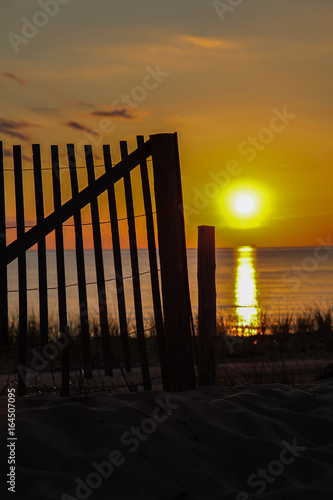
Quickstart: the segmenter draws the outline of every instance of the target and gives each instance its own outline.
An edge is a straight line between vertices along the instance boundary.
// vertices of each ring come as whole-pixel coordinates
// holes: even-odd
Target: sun
[[[267,223],[270,212],[271,195],[269,189],[265,186],[249,181],[230,186],[222,192],[218,202],[219,210],[223,218],[224,224],[228,227],[238,229],[250,229],[260,227]]]
[[[245,223],[252,221],[258,217],[261,211],[262,207],[262,195],[259,194],[259,191],[251,188],[236,189],[230,194],[228,203],[229,207],[230,215],[237,220],[242,221]]]
[[[235,208],[238,213],[242,215],[251,215],[255,210],[256,205],[255,200],[253,196],[249,194],[241,194],[236,197],[235,202]]]
[[[216,208],[222,220],[220,226],[236,229],[252,229],[267,226],[272,210],[272,202],[274,195],[269,187],[260,182],[255,182],[251,179],[244,181],[235,183],[222,190],[220,195],[217,199],[216,204]]]

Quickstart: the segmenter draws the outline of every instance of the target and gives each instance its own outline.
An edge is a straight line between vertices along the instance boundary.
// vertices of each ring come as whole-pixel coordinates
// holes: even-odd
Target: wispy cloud
[[[125,107],[121,107],[121,108],[112,109],[108,110],[101,110],[93,111],[91,114],[92,116],[101,117],[119,118],[124,119],[132,120],[136,118],[133,113],[129,108]]]
[[[12,158],[13,156],[13,151],[11,149],[7,148],[3,148],[3,156],[8,158]],[[30,162],[32,161],[32,158],[28,156],[23,153],[21,153],[22,155],[22,159],[23,159]]]
[[[213,49],[217,48],[224,49],[234,49],[239,47],[239,44],[231,41],[218,39],[219,38],[213,38],[193,36],[181,35],[176,37],[176,40],[182,42],[208,49]]]
[[[23,86],[26,85],[26,81],[21,78],[18,76],[10,72],[0,72],[0,77],[10,80],[14,82]]]
[[[22,120],[9,120],[4,118],[0,118],[0,132],[9,136],[15,138],[23,140],[28,140],[29,136],[21,131],[23,129],[34,127],[39,127],[36,124]]]
[[[3,148],[3,156],[6,157],[12,157],[12,152],[11,150],[7,148]]]
[[[60,109],[55,107],[41,106],[32,106],[34,107],[29,107],[30,110],[37,114],[42,114],[57,113],[61,110]]]
[[[65,125],[73,129],[88,133],[93,135],[97,135],[99,134],[95,131],[86,126],[74,121],[68,121]]]
[[[96,108],[95,104],[89,101],[81,100],[74,100],[70,98],[66,97],[63,96],[53,89],[52,94],[56,99],[73,107],[82,109],[87,110]]]

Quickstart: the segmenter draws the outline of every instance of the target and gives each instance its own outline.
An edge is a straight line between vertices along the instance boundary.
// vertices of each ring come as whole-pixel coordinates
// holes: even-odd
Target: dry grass
[[[293,315],[288,314],[279,316],[272,321],[263,314],[259,326],[248,325],[237,329],[235,336],[235,318],[218,316],[216,346],[219,364],[218,383],[228,386],[232,386],[247,383],[256,384],[277,383],[290,385],[307,382],[327,375],[325,366],[332,362],[333,342],[333,319],[331,309],[321,310],[317,309]],[[131,383],[124,372],[121,384],[116,385],[111,378],[105,379],[102,373],[103,361],[103,352],[100,334],[99,317],[91,317],[89,325],[91,352],[95,377],[88,385],[84,376],[81,335],[79,317],[69,317],[71,367],[76,371],[71,377],[71,386],[73,394],[106,390],[114,392],[121,390],[130,390]],[[12,315],[9,324],[9,345],[1,348],[1,371],[9,377],[3,387],[8,385],[10,376],[15,372],[18,361],[18,315]],[[31,392],[59,392],[59,388],[55,382],[55,374],[61,370],[61,349],[48,357],[44,371],[50,374],[54,382],[52,388],[45,384],[42,376],[38,376],[30,385]],[[124,363],[123,351],[118,322],[110,315],[109,323],[111,355],[114,367],[123,367]],[[40,335],[38,317],[32,312],[28,320],[28,367],[32,366],[36,353],[40,352]],[[153,318],[146,322],[147,333],[146,344],[150,365],[156,371],[151,375],[160,380],[158,350]],[[129,343],[132,365],[138,367],[140,362],[134,323],[128,323]],[[49,317],[49,333],[50,345],[54,344],[60,336],[57,319]],[[255,334],[248,335],[249,330]]]

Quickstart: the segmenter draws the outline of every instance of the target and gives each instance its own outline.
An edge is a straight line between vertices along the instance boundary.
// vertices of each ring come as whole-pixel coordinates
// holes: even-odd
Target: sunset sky
[[[333,151],[331,134],[333,119],[333,1],[327,0],[245,0],[235,7],[230,7],[223,13],[222,3],[204,0],[120,0],[57,0],[1,0],[0,87],[1,96],[0,137],[4,144],[7,169],[12,167],[10,152],[12,144],[22,144],[28,158],[32,143],[41,143],[46,156],[50,144],[75,143],[79,151],[83,143],[93,143],[97,162],[101,163],[101,143],[111,144],[115,160],[119,160],[119,140],[128,140],[130,149],[135,149],[135,135],[178,131],[179,137],[188,246],[196,246],[197,225],[216,225],[217,246],[228,247],[239,245],[276,246],[318,245],[319,238],[330,243],[333,227]],[[255,206],[251,215],[245,215],[236,210],[239,196],[250,197]],[[9,193],[12,180],[9,172],[7,204],[9,221],[15,216],[13,196]],[[34,220],[33,190],[27,201],[26,220]],[[144,243],[140,224],[139,244]],[[28,20],[42,27],[28,25]],[[31,166],[26,159],[24,168]]]

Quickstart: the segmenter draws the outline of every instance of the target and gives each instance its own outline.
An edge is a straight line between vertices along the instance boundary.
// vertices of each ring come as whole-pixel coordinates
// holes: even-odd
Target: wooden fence
[[[176,390],[194,389],[195,383],[192,338],[191,309],[188,278],[181,180],[177,134],[156,134],[145,141],[142,136],[137,137],[137,148],[129,154],[126,141],[120,142],[121,160],[116,166],[112,164],[110,145],[103,146],[104,172],[96,179],[94,158],[91,146],[85,146],[85,165],[89,185],[79,191],[75,147],[71,144],[67,145],[67,167],[70,174],[71,198],[63,204],[58,146],[51,146],[51,156],[42,162],[40,145],[32,145],[32,158],[35,198],[36,224],[28,230],[25,225],[25,195],[23,187],[22,151],[21,146],[13,146],[14,181],[16,213],[16,239],[7,246],[6,202],[5,168],[3,146],[0,142],[0,338],[2,347],[8,345],[8,285],[7,266],[16,259],[18,266],[18,297],[19,309],[18,346],[18,365],[27,367],[28,336],[27,265],[26,252],[37,243],[40,340],[41,349],[49,343],[49,327],[48,280],[46,250],[46,235],[55,232],[59,329],[64,347],[62,351],[62,395],[69,395],[70,349],[71,336],[68,327],[64,243],[64,224],[70,217],[74,219],[75,244],[80,320],[80,334],[84,376],[92,378],[91,335],[89,328],[89,315],[81,209],[90,205],[97,287],[100,333],[103,350],[105,375],[113,376],[112,351],[112,341],[108,319],[108,307],[98,197],[107,192],[117,295],[118,318],[124,363],[127,373],[132,369],[128,332],[122,256],[121,250],[115,187],[116,182],[122,182],[125,192],[137,342],[144,390],[151,390],[151,377],[147,354],[143,315],[135,213],[133,199],[131,172],[136,168],[140,169],[146,224],[154,318],[163,386],[165,390]],[[44,169],[52,169],[53,212],[45,217],[45,188],[42,175]],[[157,236],[160,266],[159,274],[150,184],[147,162],[152,157],[157,226]],[[26,373],[22,370],[18,370],[18,394],[25,394],[27,389]],[[160,293],[160,278],[161,282],[162,299]]]

